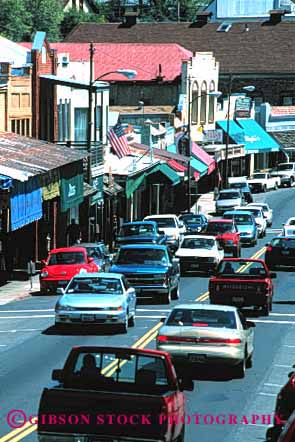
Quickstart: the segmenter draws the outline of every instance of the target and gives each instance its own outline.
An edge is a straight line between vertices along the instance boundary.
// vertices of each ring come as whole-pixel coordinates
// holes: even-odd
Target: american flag
[[[124,130],[120,123],[117,123],[114,127],[109,130],[108,134],[108,138],[112,147],[114,151],[117,155],[120,159],[121,158],[132,153],[131,152],[127,139],[125,135]]]

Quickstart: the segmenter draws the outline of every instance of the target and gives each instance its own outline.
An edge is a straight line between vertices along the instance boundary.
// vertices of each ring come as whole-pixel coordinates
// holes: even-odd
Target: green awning
[[[208,170],[208,166],[207,166],[202,162],[195,157],[193,156],[191,156],[190,164],[192,168],[200,174],[200,177],[205,176]]]
[[[159,172],[166,176],[171,182],[173,186],[180,182],[180,178],[177,173],[166,164],[156,164],[153,168],[144,171],[134,177],[128,177],[126,183],[126,197],[129,199],[134,192],[142,183],[146,177],[154,173]]]

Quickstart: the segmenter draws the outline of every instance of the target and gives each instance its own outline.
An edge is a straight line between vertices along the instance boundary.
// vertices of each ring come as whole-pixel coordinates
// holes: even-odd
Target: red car
[[[240,233],[239,233],[234,220],[230,219],[212,219],[208,221],[208,224],[206,229],[206,233],[216,236],[219,241],[225,252],[231,253],[235,257],[240,257],[241,253]]]
[[[276,277],[276,273],[271,273],[263,260],[235,258],[225,258],[220,262],[216,271],[215,275],[210,278],[209,283],[209,297],[211,303],[216,304],[232,305],[240,308],[252,306],[262,310],[263,315],[268,316],[272,308],[273,288],[272,278]]]
[[[57,288],[64,288],[75,274],[79,273],[83,268],[87,273],[98,272],[100,267],[95,263],[93,258],[87,256],[87,250],[83,247],[67,247],[65,248],[60,248],[51,250],[47,259],[42,261],[43,267],[40,273],[40,291],[42,294],[51,293],[55,293]]]

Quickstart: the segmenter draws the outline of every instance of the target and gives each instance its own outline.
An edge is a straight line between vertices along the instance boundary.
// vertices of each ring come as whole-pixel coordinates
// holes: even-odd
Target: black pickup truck
[[[154,244],[165,244],[167,237],[164,232],[158,229],[158,224],[153,221],[138,221],[125,223],[121,226],[118,236],[116,238],[116,246],[117,248],[125,244],[151,243]]]
[[[52,379],[58,381],[56,385],[44,389],[40,401],[38,415],[38,442],[66,442],[70,441],[91,442],[143,441],[148,442],[184,442],[185,400],[183,390],[193,390],[193,382],[189,379],[178,379],[168,353],[162,351],[121,347],[89,347],[83,346],[72,349],[62,370],[53,370]]]

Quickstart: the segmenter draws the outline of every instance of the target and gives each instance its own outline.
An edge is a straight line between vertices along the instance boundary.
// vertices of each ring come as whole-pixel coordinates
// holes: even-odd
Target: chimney
[[[288,11],[281,9],[274,9],[269,11],[270,17],[269,22],[270,20],[270,23],[275,25],[276,24],[281,22],[282,20],[282,16],[284,16]]]
[[[208,23],[209,22],[212,15],[212,12],[208,11],[199,11],[201,12],[197,12],[196,19],[195,21],[199,23],[204,25]]]
[[[127,26],[132,26],[136,24],[137,22],[137,18],[139,15],[139,8],[136,6],[127,6],[124,8],[123,17],[123,24]]]

